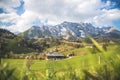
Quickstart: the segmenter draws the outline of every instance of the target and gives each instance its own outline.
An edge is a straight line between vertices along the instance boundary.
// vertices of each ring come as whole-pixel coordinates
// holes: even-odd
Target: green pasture
[[[71,58],[67,58],[62,60],[31,60],[30,67],[30,71],[32,75],[34,73],[36,77],[44,80],[49,70],[53,72],[53,73],[55,72],[57,74],[62,75],[64,73],[65,75],[65,72],[70,71],[71,73],[71,70],[75,71],[79,74],[80,74],[82,70],[87,70],[93,72],[95,68],[99,67],[100,66],[106,64],[108,64],[112,61],[108,60],[115,57],[113,56],[119,56],[120,58],[120,47],[115,45],[112,45],[108,47],[108,51],[104,53],[102,52],[101,52],[94,54],[90,53],[92,54],[90,54],[79,56],[75,56]],[[2,59],[2,63],[8,63],[10,69],[14,68],[16,69],[14,73],[14,75],[20,77],[21,73],[23,75],[26,75],[22,73],[26,72],[24,73],[29,74],[29,70],[27,70],[26,65],[26,59]],[[78,51],[82,49],[77,49],[74,51]],[[86,48],[85,49],[87,52]]]

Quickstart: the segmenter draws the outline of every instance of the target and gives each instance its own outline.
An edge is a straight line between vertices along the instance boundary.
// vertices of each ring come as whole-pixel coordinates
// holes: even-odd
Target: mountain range
[[[60,41],[64,39],[69,40],[77,40],[77,41],[82,38],[85,38],[87,36],[94,37],[92,38],[99,39],[103,39],[107,38],[107,40],[119,41],[120,39],[120,31],[116,29],[113,27],[94,27],[92,24],[88,23],[79,23],[67,22],[63,22],[63,23],[53,26],[48,25],[42,26],[32,26],[31,28],[24,32],[17,35],[5,29],[0,29],[0,52],[4,54],[6,52],[10,50],[14,52],[15,53],[25,53],[33,51],[41,51],[48,47],[60,44],[63,41]],[[23,35],[24,36],[19,36],[19,35]],[[11,47],[12,46],[14,47]]]
[[[30,39],[34,39],[48,37],[54,37],[66,39],[75,40],[86,36],[97,37],[101,36],[111,38],[120,38],[120,31],[116,29],[113,27],[96,27],[94,26],[90,23],[80,23],[66,22],[66,21],[62,23],[54,26],[47,25],[41,26],[33,26],[29,29],[23,33],[22,33],[24,37]]]

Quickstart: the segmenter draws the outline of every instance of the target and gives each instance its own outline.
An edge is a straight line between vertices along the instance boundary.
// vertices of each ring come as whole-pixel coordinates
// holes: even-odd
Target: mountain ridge
[[[86,36],[87,35],[92,37],[103,36],[105,35],[108,36],[106,35],[112,32],[109,32],[112,27],[101,27],[101,28],[93,26],[91,23],[77,23],[64,21],[63,23],[53,26],[48,25],[44,25],[39,27],[40,26],[33,26],[29,29],[23,33],[23,35],[25,38],[34,39],[48,37],[56,37],[66,39],[68,40],[71,39],[75,40]],[[116,33],[120,35],[120,33],[117,29],[115,30],[119,32]]]

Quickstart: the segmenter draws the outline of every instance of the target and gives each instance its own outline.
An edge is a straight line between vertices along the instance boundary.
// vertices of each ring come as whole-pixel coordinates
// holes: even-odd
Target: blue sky
[[[39,26],[44,25],[54,25],[62,23],[64,21],[81,22],[85,22],[95,24],[93,25],[101,27],[104,26],[113,26],[120,30],[120,0],[82,0],[11,0],[13,1],[5,0],[0,0],[0,26],[1,28],[5,28],[13,32],[18,32],[16,31],[22,32],[28,29],[32,26],[35,25]]]
[[[19,4],[21,5],[15,8],[17,11],[16,13],[19,15],[22,15],[24,12],[25,11],[24,6],[24,1],[20,1],[21,4]]]

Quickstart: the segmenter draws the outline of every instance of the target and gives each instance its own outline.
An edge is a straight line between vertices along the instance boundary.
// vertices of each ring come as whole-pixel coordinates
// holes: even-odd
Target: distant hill
[[[26,39],[22,36],[18,35],[18,36],[11,32],[5,29],[0,29],[0,56],[3,55],[5,55],[7,52],[8,54],[12,52],[13,53],[19,54],[24,53],[24,54],[28,53],[35,52],[37,53],[38,51],[38,53],[41,52],[47,48],[53,46],[60,44],[60,40],[56,38],[51,38],[53,37],[49,38],[37,39]]]
[[[12,51],[14,53],[23,53],[34,52],[36,49],[36,45],[33,44],[31,40],[27,40],[22,37],[18,36],[11,32],[5,29],[0,29],[0,57],[2,55],[6,55],[4,54],[8,53]],[[39,50],[39,47],[38,48]]]
[[[0,37],[2,38],[13,39],[16,35],[13,33],[5,29],[0,29]]]
[[[120,39],[120,31],[116,30],[118,29],[112,28],[108,31],[109,32],[105,34],[106,37],[116,39]]]
[[[10,42],[10,41],[16,37],[17,36],[13,33],[5,29],[0,29],[0,52],[1,54],[5,52],[6,47]]]

